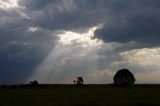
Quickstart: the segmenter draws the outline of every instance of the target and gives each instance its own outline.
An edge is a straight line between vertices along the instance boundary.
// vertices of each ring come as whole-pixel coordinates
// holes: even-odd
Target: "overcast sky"
[[[115,72],[123,68],[128,68],[135,75],[136,83],[160,83],[160,8],[160,0],[79,0],[0,0],[0,84],[27,83],[32,80],[37,80],[41,83],[73,83],[73,81],[78,76],[82,76],[85,83],[112,83]]]

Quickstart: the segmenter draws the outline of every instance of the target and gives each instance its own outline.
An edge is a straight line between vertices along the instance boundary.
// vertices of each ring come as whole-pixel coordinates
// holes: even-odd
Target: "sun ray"
[[[35,79],[43,83],[53,83],[53,76],[55,80],[58,79],[58,76],[53,74],[56,73],[56,74],[60,73],[61,69],[66,66],[66,61],[71,58],[77,58],[77,60],[81,58],[81,59],[85,58],[86,55],[93,55],[93,57],[96,60],[95,54],[93,52],[97,53],[95,52],[98,49],[96,48],[102,45],[102,42],[96,39],[92,39],[93,35],[94,37],[94,31],[98,28],[96,27],[89,29],[89,31],[85,33],[81,34],[69,31],[64,32],[63,34],[59,34],[58,36],[59,38],[59,42],[58,42],[56,47],[53,48],[49,54],[37,68],[28,79],[27,82]],[[89,63],[87,64],[92,64],[96,67],[95,61],[89,60],[88,59]],[[65,82],[64,79],[60,79],[63,80],[55,83]],[[89,68],[91,66],[86,64],[84,65]],[[75,49],[76,48],[78,49]]]

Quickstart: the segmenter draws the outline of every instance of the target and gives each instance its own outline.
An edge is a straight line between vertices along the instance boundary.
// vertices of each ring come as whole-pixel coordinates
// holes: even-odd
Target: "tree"
[[[73,82],[75,85],[77,81],[75,80],[73,80]]]
[[[127,69],[122,69],[118,71],[117,72],[114,77],[113,80],[114,80],[114,84],[117,86],[133,86],[135,82],[135,79],[133,74]]]
[[[38,85],[38,81],[36,80],[32,81],[30,81],[30,84],[33,86],[37,86]]]
[[[78,85],[82,85],[83,83],[83,77],[77,77],[77,83]]]
[[[83,81],[84,83],[83,78],[84,77],[77,77],[77,80],[74,80],[73,83],[79,85],[83,85]]]

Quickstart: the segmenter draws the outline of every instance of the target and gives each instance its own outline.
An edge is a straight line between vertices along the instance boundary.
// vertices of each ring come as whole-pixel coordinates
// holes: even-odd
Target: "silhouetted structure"
[[[30,81],[30,84],[33,86],[38,86],[38,81],[36,80],[32,81]]]
[[[78,85],[82,85],[83,83],[83,77],[77,77],[77,83]]]
[[[76,84],[78,82],[75,80],[73,80],[73,83]]]
[[[84,77],[77,77],[77,81],[75,80],[74,79],[73,83],[79,85],[83,85],[83,81],[84,83],[83,78]]]
[[[114,80],[114,84],[117,86],[133,86],[135,82],[135,79],[133,74],[127,69],[122,69],[118,71],[117,72],[114,77],[113,80]]]

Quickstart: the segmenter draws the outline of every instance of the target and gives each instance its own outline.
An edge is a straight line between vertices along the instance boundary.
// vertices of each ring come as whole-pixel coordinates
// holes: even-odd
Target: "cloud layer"
[[[0,83],[23,83],[27,81],[36,79],[44,83],[72,83],[73,79],[80,75],[85,77],[87,83],[112,83],[112,78],[115,72],[116,71],[121,68],[128,68],[132,70],[138,78],[138,82],[146,82],[144,75],[154,75],[159,72],[159,48],[160,20],[159,22],[160,14],[160,1],[154,0],[136,0],[132,1],[124,0],[113,0],[115,1],[107,0],[0,0]],[[150,82],[158,82],[159,78],[153,78]],[[97,29],[91,31],[91,29],[96,27]]]

